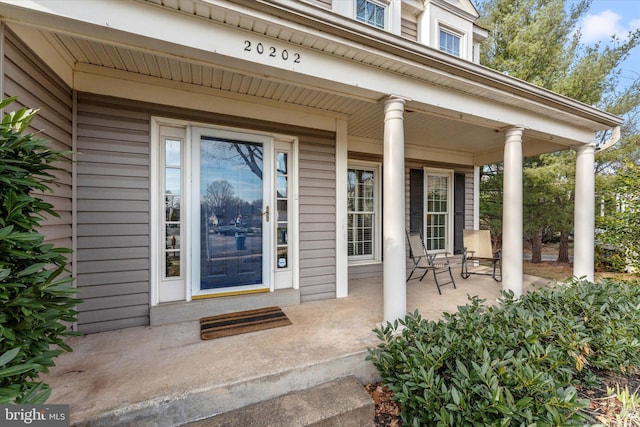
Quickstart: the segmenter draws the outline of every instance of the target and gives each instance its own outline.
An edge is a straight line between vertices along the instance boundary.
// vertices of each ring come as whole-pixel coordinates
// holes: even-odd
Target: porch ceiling
[[[302,107],[347,117],[349,137],[376,143],[381,141],[384,129],[382,94],[351,97],[329,83],[320,90],[321,84],[313,86],[298,84],[271,76],[243,73],[215,64],[210,64],[125,46],[74,36],[60,32],[40,30],[42,36],[76,69],[89,65],[95,70],[113,70],[190,85],[213,89],[249,99],[257,98],[295,107]],[[441,114],[419,111],[408,102],[405,118],[405,136],[407,144],[424,149],[435,149],[474,155],[495,152],[496,161],[500,159],[504,136],[498,130],[500,124],[480,126]]]
[[[381,152],[384,118],[381,100],[392,93],[417,98],[406,103],[405,138],[410,154],[423,159],[435,159],[434,153],[449,153],[446,161],[471,165],[502,160],[504,139],[502,127],[524,124],[524,156],[561,150],[573,144],[593,142],[593,132],[611,129],[622,122],[620,118],[510,77],[339,15],[303,0],[134,0],[110,3],[96,0],[90,8],[80,8],[72,1],[49,2],[38,0],[26,3],[19,0],[0,0],[3,5],[2,20],[20,35],[25,34],[38,54],[57,63],[67,82],[75,86],[74,73],[87,71],[91,75],[119,73],[118,77],[140,81],[155,79],[155,84],[197,91],[201,87],[225,97],[274,105],[329,117],[347,117],[349,138],[369,153],[371,148]],[[246,37],[254,37],[287,46],[299,46],[305,53],[305,68],[277,65],[255,56],[239,56],[238,44]],[[214,28],[235,41],[234,48],[210,42]],[[79,90],[91,90],[86,80]]]
[[[261,35],[293,44],[376,71],[383,71],[396,79],[401,76],[407,87],[422,91],[422,102],[407,101],[405,118],[405,140],[411,154],[424,159],[433,159],[433,152],[449,152],[451,161],[472,165],[501,160],[504,141],[503,126],[518,124],[513,121],[531,114],[544,120],[551,117],[566,127],[600,130],[612,127],[597,111],[580,111],[567,100],[512,79],[489,73],[481,67],[443,54],[399,37],[375,31],[368,26],[332,15],[315,19],[306,2],[284,1],[288,8],[304,8],[299,14],[287,15],[294,23],[281,19],[276,9],[260,10],[251,15],[240,0],[213,5],[207,0],[145,0],[126,4],[144,15],[150,10],[146,6],[169,15],[178,13],[188,24],[210,22],[229,30]],[[8,26],[19,34],[29,37],[37,53],[54,53],[72,70],[68,74],[87,71],[91,74],[119,73],[138,80],[149,78],[172,87],[205,88],[234,99],[263,102],[347,119],[350,142],[365,143],[359,147],[374,148],[380,152],[384,128],[384,116],[381,100],[390,94],[384,84],[379,84],[386,74],[378,73],[376,84],[359,85],[357,79],[336,78],[329,73],[299,73],[292,69],[275,68],[211,50],[187,46],[113,28],[108,23],[61,17],[69,11],[61,7],[59,17],[22,8],[20,2],[4,11]],[[563,150],[576,140],[555,138],[536,122],[539,131],[524,129],[524,155]],[[479,114],[485,102],[501,106],[510,118]],[[458,113],[468,99],[475,105],[467,110],[479,116]],[[295,23],[305,15],[304,24],[315,28],[301,31]],[[278,1],[269,6],[256,1],[251,7],[274,8]],[[441,100],[427,99],[436,91]],[[454,96],[458,101],[447,102],[443,97]]]

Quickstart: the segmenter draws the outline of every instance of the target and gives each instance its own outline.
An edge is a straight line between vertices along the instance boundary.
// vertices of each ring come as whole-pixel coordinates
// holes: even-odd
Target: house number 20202
[[[260,42],[254,44],[249,40],[244,40],[244,51],[251,52],[255,52],[260,55],[267,55],[273,58],[278,58],[284,61],[288,61],[290,60],[294,63],[301,63],[301,55],[298,53],[291,53],[286,49],[279,50],[275,47],[271,46],[267,46]]]

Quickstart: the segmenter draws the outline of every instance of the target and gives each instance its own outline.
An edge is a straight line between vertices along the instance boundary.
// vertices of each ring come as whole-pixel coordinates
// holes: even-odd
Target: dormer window
[[[384,29],[385,27],[385,21],[386,7],[379,3],[368,0],[356,0],[356,16],[357,20],[361,21],[373,26]]]
[[[455,56],[460,57],[461,36],[453,32],[443,28],[440,28],[439,35],[439,49],[444,52]]]

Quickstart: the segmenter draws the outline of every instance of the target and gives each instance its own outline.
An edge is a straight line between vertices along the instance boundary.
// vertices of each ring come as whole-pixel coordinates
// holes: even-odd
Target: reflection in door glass
[[[262,249],[263,165],[263,148],[261,144],[202,136],[200,143],[200,252],[201,256],[200,273],[202,290],[259,284],[263,283],[262,272]]]

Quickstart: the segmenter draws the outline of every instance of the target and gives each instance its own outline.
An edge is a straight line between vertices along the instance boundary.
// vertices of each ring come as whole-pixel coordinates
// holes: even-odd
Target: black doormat
[[[292,324],[279,307],[269,307],[259,309],[237,312],[221,315],[206,317],[200,319],[200,330],[201,338],[205,340],[257,331],[284,326]]]

